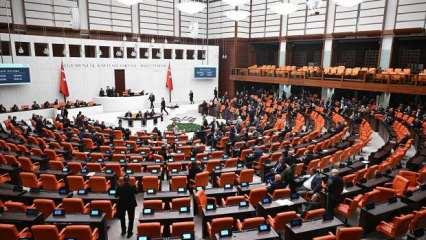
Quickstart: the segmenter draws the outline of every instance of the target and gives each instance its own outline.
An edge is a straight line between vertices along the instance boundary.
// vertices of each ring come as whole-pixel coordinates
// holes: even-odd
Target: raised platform
[[[121,112],[134,111],[141,110],[149,108],[150,104],[149,99],[148,101],[149,95],[144,95],[143,96],[139,96],[117,97],[98,97],[94,98],[94,101],[98,104],[102,105],[103,107],[103,111],[106,112]],[[157,98],[156,101],[158,102]]]
[[[32,110],[15,112],[1,113],[0,116],[0,121],[4,121],[5,120],[10,116],[16,116],[18,120],[26,120],[31,119],[33,114],[39,115],[45,118],[55,118],[57,114],[60,114],[60,110],[58,110],[54,108],[46,108],[48,109],[44,109]],[[74,117],[80,112],[85,115],[92,114],[98,114],[103,112],[103,106],[101,105],[96,105],[96,106],[73,108],[68,109],[68,115],[70,118]]]

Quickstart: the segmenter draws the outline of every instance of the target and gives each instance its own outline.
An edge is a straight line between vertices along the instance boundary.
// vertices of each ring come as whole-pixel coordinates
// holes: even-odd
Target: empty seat
[[[143,208],[147,208],[152,209],[157,211],[162,210],[164,210],[164,206],[165,206],[164,202],[161,200],[144,200],[143,203]]]
[[[238,184],[245,183],[252,183],[253,181],[253,177],[255,172],[254,169],[243,169],[245,170],[241,170],[240,174],[237,176],[236,180]]]
[[[182,188],[187,188],[187,177],[185,176],[175,176],[171,178],[170,183],[170,191],[177,191],[177,189]]]
[[[69,214],[72,213],[85,214],[89,212],[89,204],[88,202],[85,206],[82,199],[80,198],[64,198],[61,204],[57,207],[60,208],[62,207],[64,209],[65,213]]]
[[[4,205],[7,209],[8,212],[26,212],[27,207],[24,203],[20,202],[10,201],[6,201],[4,204]]]
[[[195,225],[193,221],[190,221],[186,222],[175,222],[170,225],[170,236],[173,237],[179,237],[183,234],[186,233],[190,233],[194,234]]]
[[[35,225],[31,227],[31,230],[33,235],[33,239],[36,240],[61,240],[64,238],[64,234],[65,228],[60,232],[58,230],[56,226],[57,225]]]
[[[329,235],[313,238],[313,240],[359,240],[362,238],[363,230],[361,227],[341,227],[343,228],[338,228],[335,235],[332,233],[327,234]]]
[[[170,209],[177,210],[179,210],[181,206],[182,207],[190,207],[191,203],[191,201],[189,197],[184,197],[182,198],[173,198],[171,202],[170,203]]]
[[[152,222],[150,223],[142,223],[137,226],[138,237],[139,236],[145,236],[151,238],[162,238],[163,234],[163,226],[158,222]]]
[[[251,205],[256,206],[260,203],[258,202],[263,199],[267,194],[267,189],[264,187],[259,187],[261,188],[256,188],[251,190],[248,196],[245,197],[248,198],[248,199]]]
[[[238,218],[237,221],[237,226],[238,230],[242,231],[245,230],[255,229],[260,225],[265,223],[265,219],[262,217],[254,217],[252,218],[247,218],[242,221],[242,223]]]
[[[42,187],[44,190],[53,191],[57,191],[62,188],[66,186],[65,185],[62,179],[61,180],[57,180],[55,175],[51,174],[41,174],[40,177],[42,183]]]
[[[89,186],[87,179],[86,182],[82,176],[67,176],[67,181],[68,187],[70,191],[77,191],[83,189],[87,189]]]
[[[20,175],[20,178],[22,186],[32,188],[38,189],[42,187],[42,182],[38,180],[35,174],[30,172],[22,172],[18,175]]]
[[[409,225],[414,216],[413,214],[409,214],[407,215],[403,215],[396,217],[390,222],[381,221],[377,226],[375,230],[385,235],[386,237],[391,238],[397,238],[401,236],[405,235],[408,230]]]
[[[207,222],[207,231],[210,239],[215,239],[215,234],[220,232],[222,230],[226,230],[224,229],[230,230],[233,228],[234,220],[234,218],[230,217],[225,217],[221,218],[215,218],[210,221],[212,222]]]
[[[237,205],[241,202],[246,200],[245,196],[229,196],[225,199],[222,199],[222,205],[225,206],[230,206]]]
[[[311,220],[315,219],[322,218],[323,214],[324,215],[326,211],[324,208],[318,208],[320,209],[316,209],[308,211],[305,213],[304,220]]]
[[[92,192],[104,193],[108,191],[110,188],[111,187],[109,179],[108,182],[105,177],[99,176],[93,176],[89,178],[89,186]]]
[[[56,206],[55,207],[55,202],[51,199],[34,199],[33,203],[33,207],[40,211],[42,214],[44,218],[46,218],[52,213]]]
[[[285,227],[285,225],[294,219],[300,218],[300,216],[294,211],[291,211],[287,212],[283,212],[279,213],[274,217],[272,217],[269,215],[268,214],[267,221],[275,231],[279,232],[284,231]]]
[[[23,238],[31,238],[31,233],[30,233],[28,228],[26,228],[22,229],[19,233],[15,225],[9,224],[0,224],[0,235],[2,240],[17,240]]]
[[[96,227],[92,232],[92,229],[87,225],[70,225],[65,228],[63,232],[64,238],[72,238],[80,240],[97,240],[99,237],[98,229]]]
[[[101,210],[101,212],[105,213],[107,219],[113,219],[116,214],[117,210],[116,204],[112,204],[111,201],[107,200],[92,200],[90,203],[90,208],[91,210],[96,209]]]
[[[142,179],[143,192],[149,189],[154,189],[155,191],[159,191],[160,187],[160,180],[155,176],[144,176]]]
[[[228,184],[230,185],[234,185],[236,177],[235,173],[233,172],[225,172],[227,173],[222,173],[220,177],[218,177],[217,181],[217,185],[220,187],[222,187]]]

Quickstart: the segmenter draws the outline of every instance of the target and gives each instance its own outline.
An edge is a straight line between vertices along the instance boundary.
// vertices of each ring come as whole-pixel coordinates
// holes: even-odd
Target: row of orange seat
[[[99,233],[97,228],[91,229],[91,227],[87,225],[71,225],[64,228],[59,232],[56,225],[37,225],[31,226],[31,231],[29,228],[25,228],[18,232],[15,225],[7,224],[0,224],[0,231],[2,238],[6,240],[17,239],[27,239],[42,240],[65,239],[93,240],[97,240],[99,237]]]

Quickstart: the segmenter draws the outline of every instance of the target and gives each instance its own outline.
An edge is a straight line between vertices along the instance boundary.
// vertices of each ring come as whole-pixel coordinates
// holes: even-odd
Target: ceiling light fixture
[[[192,1],[184,1],[176,5],[179,10],[180,11],[190,15],[193,15],[202,11],[206,8],[206,4],[200,2]]]
[[[284,3],[279,2],[271,4],[269,10],[274,13],[281,15],[288,15],[297,11],[298,10],[298,6],[296,4],[290,3]]]
[[[334,0],[335,4],[343,7],[348,7],[346,8],[357,6],[359,4],[363,2],[363,0]]]
[[[132,58],[133,57],[136,57],[137,54],[135,50],[133,49],[131,53]]]
[[[233,7],[244,5],[249,3],[249,0],[224,0],[222,1],[229,5]]]
[[[145,59],[146,58],[149,58],[149,51],[148,53],[149,49],[147,49],[144,54]]]
[[[24,52],[24,50],[21,45],[18,50],[19,55],[20,54],[23,54]]]
[[[161,58],[161,50],[160,48],[156,54],[156,57],[159,58]]]
[[[251,14],[248,11],[236,10],[225,11],[225,16],[229,19],[230,19],[234,21],[240,21],[246,19]]]

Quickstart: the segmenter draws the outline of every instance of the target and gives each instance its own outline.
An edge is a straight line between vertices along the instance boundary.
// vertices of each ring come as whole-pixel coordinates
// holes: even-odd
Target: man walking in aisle
[[[166,109],[166,104],[164,99],[162,96],[161,103],[161,113],[163,113],[163,111],[166,112],[167,115],[169,115]]]

